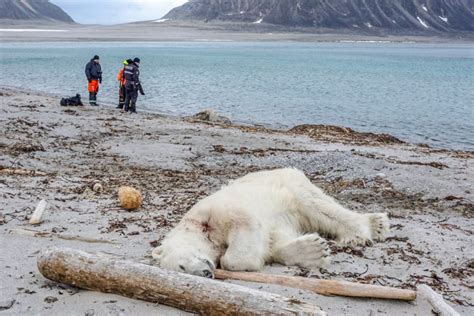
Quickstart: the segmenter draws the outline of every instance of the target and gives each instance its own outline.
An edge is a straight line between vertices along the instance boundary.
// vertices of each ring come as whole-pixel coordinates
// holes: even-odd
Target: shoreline
[[[44,42],[48,41],[103,42],[125,41],[130,42],[185,42],[189,41],[244,42],[260,41],[267,42],[335,42],[354,41],[371,42],[375,41],[429,43],[474,43],[474,34],[469,32],[453,34],[447,33],[437,33],[419,34],[415,32],[411,33],[393,33],[382,30],[365,33],[356,33],[350,30],[337,30],[325,29],[311,30],[303,28],[288,28],[269,25],[243,25],[230,23],[194,23],[180,22],[150,23],[142,22],[114,25],[44,24],[36,25],[28,22],[11,24],[6,23],[0,24],[1,29],[30,29],[53,30],[58,29],[63,32],[20,32],[0,31],[0,42]]]
[[[273,124],[261,122],[257,122],[238,120],[232,120],[230,126],[237,128],[248,128],[248,127],[280,133],[287,133],[294,129],[301,127],[307,130],[312,126],[320,128],[319,132],[325,134],[323,128],[328,129],[327,134],[332,134],[332,139],[326,138],[327,141],[337,141],[338,135],[343,138],[352,135],[358,135],[357,138],[367,134],[368,137],[381,136],[386,139],[391,139],[397,143],[410,145],[427,149],[439,152],[451,152],[455,154],[474,156],[474,151],[472,150],[438,147],[423,143],[413,143],[407,140],[400,138],[389,133],[369,131],[363,131],[355,130],[351,127],[328,124],[321,124],[317,123],[309,124],[301,124],[293,126],[289,126],[281,123]],[[0,85],[0,90],[8,90],[14,92],[37,94],[50,97],[60,98],[64,97],[63,95],[31,89],[20,88],[11,86]],[[193,116],[200,113],[190,115],[175,115],[171,113],[142,109],[140,113],[152,114],[173,119],[180,120],[190,119],[193,122]],[[101,102],[100,108],[104,107],[113,111],[118,112],[115,103]],[[210,109],[204,109],[203,107],[202,112],[211,111],[215,116],[220,114]],[[84,107],[90,107],[86,103],[87,99],[83,99]],[[219,122],[210,122],[219,125]],[[225,116],[220,118],[228,119]],[[385,143],[382,139],[381,143]],[[201,120],[194,120],[198,122]]]
[[[474,155],[438,150],[376,138],[368,142],[336,127],[310,130],[276,131],[254,126],[235,126],[148,113],[122,114],[105,107],[60,107],[58,98],[39,93],[12,91],[1,88],[0,146],[0,244],[8,245],[0,258],[1,278],[0,297],[10,303],[0,314],[108,314],[112,313],[186,315],[183,311],[117,296],[65,287],[45,280],[36,269],[36,254],[45,246],[62,246],[91,251],[101,251],[152,264],[150,252],[191,206],[229,181],[253,171],[291,166],[302,170],[313,182],[350,209],[361,212],[387,212],[390,218],[391,231],[387,240],[372,247],[331,247],[332,263],[327,270],[304,270],[296,267],[268,266],[263,272],[326,279],[335,279],[413,289],[420,284],[427,284],[441,294],[454,309],[463,314],[472,314],[474,307],[473,279],[474,269],[472,244],[474,212],[472,180],[474,176]],[[320,305],[329,314],[366,315],[384,313],[392,315],[430,314],[432,308],[422,295],[414,303],[322,296],[279,286],[232,282]],[[127,212],[119,207],[116,190],[123,185],[130,185],[142,191],[144,205],[135,212]],[[43,222],[37,226],[28,225],[28,219],[41,198],[49,202]],[[99,181],[104,190],[96,193],[92,187]]]

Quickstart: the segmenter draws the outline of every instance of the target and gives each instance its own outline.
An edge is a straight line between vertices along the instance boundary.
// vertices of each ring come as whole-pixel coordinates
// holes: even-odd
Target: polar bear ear
[[[163,251],[163,250],[162,246],[158,247],[154,248],[152,252],[152,256],[156,261],[157,259],[158,263],[160,262],[162,257]]]

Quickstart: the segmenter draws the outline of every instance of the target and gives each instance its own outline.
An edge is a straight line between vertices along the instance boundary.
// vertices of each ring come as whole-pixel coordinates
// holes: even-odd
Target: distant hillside
[[[397,32],[415,31],[420,32],[445,32],[474,31],[474,0],[191,0],[185,4],[172,10],[163,18],[173,20],[225,21],[229,22],[264,23],[294,27],[310,27],[336,29],[368,30],[373,29],[382,29]]]
[[[0,0],[0,20],[14,20],[23,21],[34,20],[57,21],[70,23],[74,23],[73,19],[59,7],[51,3],[47,0]]]

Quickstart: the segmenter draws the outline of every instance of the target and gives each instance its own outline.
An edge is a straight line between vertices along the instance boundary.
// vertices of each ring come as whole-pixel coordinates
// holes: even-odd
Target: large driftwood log
[[[314,292],[315,293],[325,295],[333,295],[355,297],[403,300],[410,301],[417,299],[415,291],[372,285],[355,283],[346,281],[326,280],[314,279],[290,276],[272,275],[259,273],[243,272],[233,272],[222,270],[216,270],[215,274],[215,278],[220,279],[230,279],[254,282],[275,284],[297,288]]]
[[[296,300],[273,294],[223,282],[165,270],[156,267],[125,260],[106,254],[93,254],[78,250],[54,247],[45,249],[39,255],[37,264],[40,271],[46,278],[58,282],[68,284],[85,289],[117,294],[129,297],[167,305],[191,312],[209,315],[253,315],[257,314],[278,315],[326,315],[319,307]]]

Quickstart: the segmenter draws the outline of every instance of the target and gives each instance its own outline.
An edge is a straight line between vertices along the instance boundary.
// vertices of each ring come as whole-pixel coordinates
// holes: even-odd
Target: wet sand
[[[0,242],[2,249],[0,260],[0,314],[97,315],[175,315],[186,314],[175,309],[107,294],[95,293],[53,283],[42,277],[36,267],[36,254],[45,246],[64,246],[91,251],[102,251],[152,263],[150,252],[196,201],[217,190],[228,181],[252,171],[291,166],[302,169],[312,181],[349,208],[362,212],[389,212],[392,230],[387,241],[370,247],[332,247],[333,261],[329,269],[320,271],[274,265],[266,268],[266,272],[329,279],[336,279],[413,289],[419,284],[427,284],[440,293],[459,312],[466,315],[474,313],[474,284],[473,205],[474,153],[435,149],[403,143],[387,135],[368,135],[342,128],[322,126],[303,126],[286,132],[251,126],[231,126],[147,113],[123,114],[112,108],[61,107],[56,96],[2,88],[0,92]],[[283,287],[235,282],[247,286],[298,298],[318,305],[332,315],[430,315],[432,309],[422,296],[412,303],[322,296]],[[144,205],[136,212],[124,211],[117,202],[117,189],[122,185],[132,185],[144,195]],[[41,198],[49,201],[44,222],[37,226],[28,225],[28,219]],[[96,181],[102,184],[104,192],[93,192],[91,188]]]

